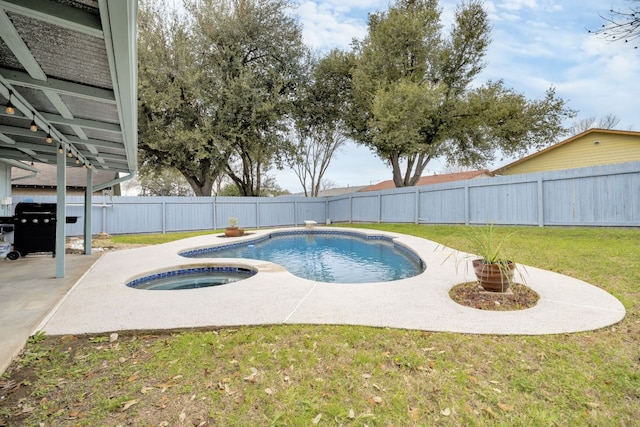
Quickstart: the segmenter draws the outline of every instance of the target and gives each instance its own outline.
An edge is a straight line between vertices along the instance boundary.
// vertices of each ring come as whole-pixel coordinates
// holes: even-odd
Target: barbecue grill
[[[7,222],[7,220],[14,225],[14,233],[13,240],[14,252],[17,252],[18,256],[24,256],[30,253],[43,252],[51,252],[55,257],[56,221],[56,203],[33,203],[21,202],[16,205],[14,216],[10,217],[0,218],[0,222]],[[66,223],[76,223],[78,218],[74,216],[66,216]]]

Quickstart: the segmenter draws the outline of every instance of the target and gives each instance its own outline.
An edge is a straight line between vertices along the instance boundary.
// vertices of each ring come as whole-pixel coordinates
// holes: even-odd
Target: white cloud
[[[513,10],[518,11],[524,8],[537,9],[537,4],[535,0],[508,0],[500,3],[498,7],[509,10]]]
[[[327,5],[320,5],[314,2],[309,1],[300,4],[297,11],[300,21],[303,26],[303,36],[305,43],[309,46],[317,49],[326,50],[334,48],[347,49],[354,38],[362,38],[366,33],[366,21],[361,20],[348,17],[337,13]]]

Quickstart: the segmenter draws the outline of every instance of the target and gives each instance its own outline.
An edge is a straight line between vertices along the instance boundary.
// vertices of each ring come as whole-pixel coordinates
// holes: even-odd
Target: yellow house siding
[[[535,155],[500,172],[505,175],[510,175],[555,170],[559,170],[636,161],[640,161],[640,138],[636,136],[593,132],[547,151]]]

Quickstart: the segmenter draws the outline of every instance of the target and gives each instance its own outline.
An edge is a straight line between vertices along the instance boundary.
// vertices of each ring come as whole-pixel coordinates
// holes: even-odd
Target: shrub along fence
[[[305,220],[313,220],[319,223],[386,222],[437,224],[483,224],[549,226],[640,226],[640,161],[621,164],[550,172],[487,178],[434,185],[372,192],[363,192],[325,198],[308,198],[292,196],[269,198],[243,197],[93,197],[92,216],[92,233],[105,232],[111,234],[140,233],[158,233],[225,228],[230,217],[238,218],[239,227],[253,228],[303,225]],[[67,200],[67,215],[81,217],[83,213],[83,197],[69,196]],[[28,199],[35,202],[55,203],[55,196],[13,196],[14,204]],[[82,221],[67,225],[67,235],[82,235]]]

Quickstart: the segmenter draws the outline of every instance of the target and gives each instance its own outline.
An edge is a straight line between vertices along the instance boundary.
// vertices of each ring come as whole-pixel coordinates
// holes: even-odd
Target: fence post
[[[162,207],[162,234],[165,234],[166,232],[166,201],[163,199],[161,203]]]
[[[102,232],[104,233],[108,233],[106,229],[106,202],[104,199],[104,196],[102,196]],[[112,204],[114,212],[115,210],[115,200],[112,199]]]
[[[349,199],[349,223],[353,223],[353,196],[350,196]]]
[[[327,219],[331,219],[330,216],[330,210],[329,199],[327,196],[325,199],[325,224],[327,223]]]
[[[381,194],[378,194],[377,201],[378,199],[378,215],[377,222],[380,223],[381,223],[382,213],[382,205]]]
[[[213,208],[212,207],[213,217],[213,229],[215,230],[217,229],[216,218],[216,211],[217,207],[216,200],[215,196],[212,200]]]
[[[537,181],[537,185],[538,207],[538,223],[539,227],[544,227],[544,207],[543,180],[541,176]]]
[[[415,194],[415,198],[414,217],[415,221],[414,222],[415,224],[419,224],[419,213],[420,215],[419,206],[419,190],[418,192],[419,187],[415,186],[414,188]]]
[[[470,189],[468,181],[465,181],[464,186],[464,217],[465,225],[469,225],[470,223]]]
[[[259,201],[260,200],[256,199],[256,228],[260,229],[260,216]]]

